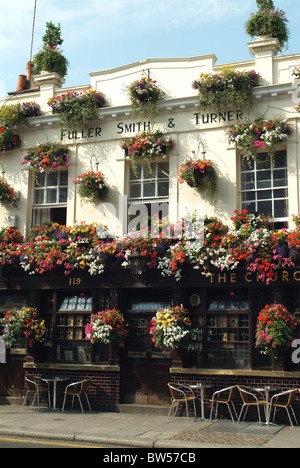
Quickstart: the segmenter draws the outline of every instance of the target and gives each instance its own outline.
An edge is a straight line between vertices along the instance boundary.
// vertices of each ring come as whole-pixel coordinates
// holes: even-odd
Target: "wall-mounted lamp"
[[[131,271],[133,278],[142,278],[143,276],[144,267],[146,262],[146,258],[141,252],[139,248],[138,248],[130,255],[129,255],[128,259],[130,266]]]

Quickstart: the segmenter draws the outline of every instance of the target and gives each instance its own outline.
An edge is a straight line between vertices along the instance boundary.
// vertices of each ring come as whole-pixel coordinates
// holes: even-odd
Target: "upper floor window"
[[[33,228],[38,225],[42,226],[46,222],[56,222],[62,225],[66,224],[67,201],[68,193],[68,171],[58,171],[56,172],[49,172],[39,173],[34,179],[32,206],[32,219],[31,224]]]
[[[257,213],[272,217],[275,221],[275,226],[278,228],[286,227],[288,220],[288,186],[287,163],[287,155],[285,150],[275,152],[273,159],[266,153],[258,154],[256,160],[248,161],[241,160],[241,208],[246,210],[250,213]]]
[[[134,172],[130,166],[129,173],[128,202],[128,232],[143,229],[148,225],[150,228],[153,217],[164,218],[169,215],[169,161],[153,163],[152,173],[150,175],[145,164],[138,164]]]

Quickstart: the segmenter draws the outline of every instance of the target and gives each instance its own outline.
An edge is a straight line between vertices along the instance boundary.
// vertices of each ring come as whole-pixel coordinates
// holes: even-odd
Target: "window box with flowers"
[[[289,313],[285,306],[279,304],[266,305],[259,315],[256,333],[256,347],[260,349],[262,354],[266,354],[272,357],[273,370],[282,370],[284,366],[284,353],[291,345],[294,338],[295,330],[297,325],[297,321],[296,317]]]
[[[28,164],[31,169],[36,173],[41,172],[45,172],[46,170],[50,170],[54,171],[58,170],[62,170],[64,166],[70,166],[70,163],[68,161],[70,156],[68,147],[59,145],[54,143],[46,143],[32,148],[23,156],[23,160],[21,161],[20,165]]]
[[[136,136],[123,139],[121,147],[125,152],[126,157],[130,159],[134,174],[137,174],[137,165],[140,160],[144,163],[149,175],[153,174],[152,164],[156,157],[166,157],[167,152],[173,149],[175,144],[174,140],[169,137],[164,135],[161,131],[152,132],[148,131]]]
[[[128,325],[125,320],[123,314],[121,314],[119,310],[113,309],[107,309],[94,314],[92,313],[90,323],[86,325],[85,332],[87,341],[88,339],[93,344],[98,342],[107,344],[112,343],[117,343],[122,346],[128,334]]]
[[[138,116],[151,118],[149,119],[154,120],[156,113],[156,105],[158,101],[164,98],[165,94],[159,87],[157,84],[157,81],[143,75],[141,79],[134,82],[129,86],[129,94],[131,103],[132,111],[132,117]]]
[[[10,206],[17,206],[20,197],[19,196],[15,191],[13,187],[12,188],[4,178],[0,178],[0,203],[9,203]]]
[[[158,311],[151,321],[151,327],[150,332],[153,337],[152,340],[156,347],[163,349],[169,349],[188,348],[191,343],[192,335],[192,324],[189,316],[189,312],[182,306],[177,306],[173,308],[168,307],[162,310]]]
[[[102,107],[106,104],[106,97],[99,91],[86,89],[81,92],[71,91],[49,99],[48,104],[52,109],[53,113],[56,113],[60,115],[60,125],[66,127],[70,130],[74,130],[78,125],[82,125],[86,129],[92,120],[96,120],[98,113],[98,109]]]
[[[217,191],[217,173],[215,165],[212,161],[208,160],[203,160],[199,159],[195,160],[192,158],[188,158],[180,165],[178,176],[178,180],[182,185],[185,181],[191,188],[201,189],[202,188],[213,197],[214,199]]]
[[[265,120],[259,117],[254,123],[246,123],[238,122],[236,125],[229,128],[228,133],[229,142],[235,143],[238,147],[242,147],[244,156],[247,160],[251,160],[255,159],[259,151],[264,150],[272,157],[278,144],[285,143],[288,137],[291,133],[291,127],[285,120]]]
[[[212,108],[219,111],[223,109],[239,109],[251,107],[252,102],[252,89],[260,85],[261,78],[260,75],[253,70],[249,71],[237,71],[230,68],[224,68],[219,74],[201,74],[198,80],[193,81],[192,87],[199,91],[199,104],[201,108]]]
[[[82,174],[73,179],[73,183],[78,186],[78,193],[80,197],[89,201],[102,200],[105,198],[109,190],[108,185],[107,187],[106,179],[103,173],[101,172],[88,171],[88,172]]]

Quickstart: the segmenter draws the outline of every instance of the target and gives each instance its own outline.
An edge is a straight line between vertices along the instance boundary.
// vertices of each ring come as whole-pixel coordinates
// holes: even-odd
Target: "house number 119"
[[[79,277],[74,278],[76,277],[71,278],[73,277],[69,278],[69,286],[79,286],[81,283],[81,278]]]

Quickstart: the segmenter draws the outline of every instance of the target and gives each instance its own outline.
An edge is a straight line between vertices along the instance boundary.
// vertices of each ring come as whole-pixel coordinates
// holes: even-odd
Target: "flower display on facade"
[[[165,220],[156,231],[147,233],[139,232],[127,235],[123,238],[109,241],[100,239],[97,235],[97,225],[88,225],[84,223],[70,227],[61,226],[55,223],[41,228],[35,228],[30,242],[8,244],[0,239],[0,265],[18,265],[30,274],[44,274],[62,268],[66,275],[75,270],[86,270],[92,275],[102,274],[108,266],[119,260],[123,267],[127,268],[130,254],[138,248],[145,257],[145,269],[158,270],[165,277],[174,276],[175,280],[180,280],[183,269],[189,266],[209,277],[219,271],[234,271],[241,265],[256,276],[257,280],[270,284],[276,279],[279,269],[287,269],[295,267],[300,255],[300,235],[299,224],[294,231],[285,229],[273,231],[267,221],[261,216],[257,216],[244,211],[232,217],[233,229],[226,225],[216,218],[205,218],[204,223],[204,237],[201,239],[201,227],[204,222],[196,217],[185,228],[182,219],[174,225]]]
[[[139,115],[143,117],[147,117],[153,120],[156,114],[156,105],[157,101],[164,98],[165,94],[159,87],[157,84],[157,81],[143,75],[141,79],[134,81],[129,87],[129,94],[131,103],[132,111],[132,117]]]
[[[192,85],[193,89],[199,90],[199,103],[201,108],[212,108],[220,111],[225,108],[232,108],[237,109],[250,107],[252,102],[252,89],[260,85],[261,78],[260,75],[253,70],[249,71],[239,71],[229,68],[224,68],[220,73],[212,74],[201,74],[198,80],[195,80]]]
[[[45,172],[45,170],[62,170],[64,166],[70,166],[70,163],[68,161],[70,157],[68,147],[53,143],[46,143],[40,145],[36,147],[31,148],[23,157],[23,159],[20,164],[28,164],[31,169],[35,172]]]
[[[8,311],[4,316],[2,322],[4,325],[4,329],[2,339],[8,346],[21,345],[27,345],[31,348],[35,342],[43,342],[45,333],[45,322],[39,318],[37,309],[29,307],[24,307],[20,310]]]
[[[4,178],[0,178],[0,202],[3,203],[10,203],[8,204],[15,207],[19,200],[19,195],[15,192],[14,188],[9,185],[8,183]]]
[[[91,121],[95,120],[98,115],[98,110],[105,105],[106,101],[104,94],[95,90],[86,89],[81,92],[70,91],[55,97],[53,97],[48,100],[48,104],[52,109],[53,113],[56,113],[60,115],[60,124],[66,127],[70,130],[74,130],[79,125],[85,128],[87,128]]]
[[[291,315],[283,305],[279,304],[273,304],[271,305],[266,305],[264,309],[259,314],[256,332],[256,347],[260,348],[262,353],[267,354],[272,356],[280,350],[283,350],[290,346],[294,338],[294,334],[297,324],[297,320],[295,316]]]
[[[255,158],[259,151],[265,150],[272,158],[277,144],[286,142],[291,132],[291,126],[286,121],[280,120],[271,120],[257,119],[255,122],[251,123],[238,122],[238,124],[231,127],[228,132],[229,141],[236,144],[238,147],[242,147],[245,158],[250,159]]]
[[[121,147],[125,152],[126,156],[130,158],[133,171],[135,173],[138,162],[144,162],[144,163],[150,176],[153,173],[152,164],[156,157],[165,157],[168,152],[173,148],[175,143],[173,139],[165,135],[160,131],[153,132],[147,131],[136,136],[123,139]]]
[[[206,193],[210,193],[212,197],[215,197],[217,190],[217,174],[216,170],[215,165],[212,161],[199,159],[188,158],[182,163],[181,163],[178,174],[178,180],[181,184],[185,182],[192,188],[198,188],[198,189],[203,187]]]
[[[7,129],[3,127],[0,126],[0,151],[7,151],[12,150],[19,147],[21,143],[21,141],[19,135],[14,133],[11,129]]]
[[[85,329],[86,339],[94,343],[98,343],[98,342],[107,344],[110,343],[116,343],[123,344],[128,334],[128,324],[126,324],[124,317],[119,310],[113,309],[111,310],[107,309],[94,314],[92,313],[90,323],[86,325]]]
[[[105,198],[109,190],[108,185],[107,187],[106,179],[103,173],[101,172],[88,171],[88,172],[82,174],[73,179],[73,183],[78,186],[78,193],[81,198],[92,201],[97,200],[95,199],[101,200]]]
[[[152,341],[158,347],[164,349],[172,348],[173,349],[188,347],[191,341],[192,324],[189,316],[189,312],[182,306],[178,306],[174,308],[168,307],[162,310],[158,311],[151,321],[150,334],[153,336]]]

